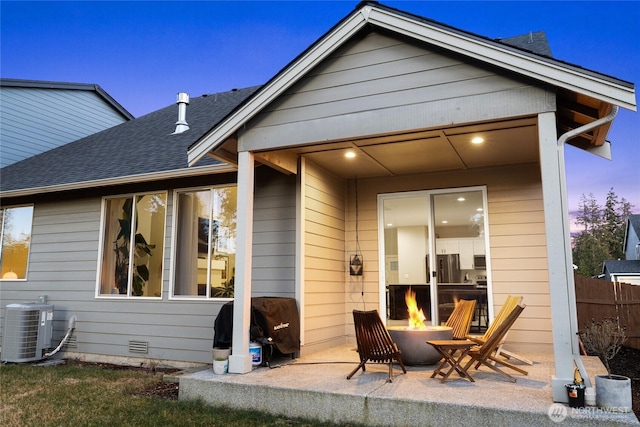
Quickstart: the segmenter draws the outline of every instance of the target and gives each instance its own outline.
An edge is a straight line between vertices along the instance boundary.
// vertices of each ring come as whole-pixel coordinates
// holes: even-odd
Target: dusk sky
[[[146,2],[19,2],[3,0],[0,4],[0,76],[7,78],[98,84],[125,108],[137,117],[174,103],[177,92],[187,92],[192,96],[263,84],[356,7],[358,1],[250,2],[246,1]],[[555,1],[527,2],[448,1],[444,2],[410,1],[381,1],[386,5],[490,38],[508,37],[545,30],[554,58],[624,80],[640,85],[640,2],[590,1],[559,2]],[[640,114],[621,109],[608,135],[612,145],[613,161],[608,161],[571,147],[566,150],[570,210],[576,210],[581,195],[593,194],[602,205],[610,188],[633,204],[635,213],[640,213]]]

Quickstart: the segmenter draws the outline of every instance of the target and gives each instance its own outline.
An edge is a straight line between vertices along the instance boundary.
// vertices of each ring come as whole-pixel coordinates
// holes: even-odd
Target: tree
[[[623,198],[619,199],[612,187],[608,192],[604,206],[600,206],[593,194],[587,196],[583,194],[580,200],[579,211],[576,217],[576,223],[583,226],[584,230],[577,234],[574,238],[573,261],[578,267],[577,273],[590,277],[600,274],[602,270],[602,265],[605,260],[619,259],[624,258],[623,242],[627,217],[631,214],[632,205]]]

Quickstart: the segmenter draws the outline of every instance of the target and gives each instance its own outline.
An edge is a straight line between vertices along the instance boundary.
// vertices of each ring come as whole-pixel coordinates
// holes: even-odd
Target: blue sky
[[[174,103],[177,92],[187,92],[194,96],[264,83],[355,8],[357,1],[273,1],[117,2],[20,2],[3,0],[0,4],[0,77],[98,84],[127,109],[137,117]],[[557,2],[489,1],[381,1],[387,5],[490,38],[507,37],[545,30],[555,58],[640,85],[640,2],[590,1]],[[635,205],[634,212],[640,213],[640,114],[621,109],[607,137],[612,143],[613,161],[608,161],[568,146],[566,153],[570,209],[576,209],[581,195],[593,194],[602,205],[609,188]]]

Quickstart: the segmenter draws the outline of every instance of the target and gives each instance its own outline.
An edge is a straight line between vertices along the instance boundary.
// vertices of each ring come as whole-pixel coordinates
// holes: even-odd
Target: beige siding
[[[370,33],[362,39],[356,38],[341,48],[328,59],[290,88],[287,92],[258,114],[243,131],[240,150],[264,149],[381,133],[395,132],[499,118],[522,116],[548,110],[555,101],[542,90],[510,76],[497,74],[496,70],[449,55],[431,46],[412,44],[378,33]]]
[[[304,298],[305,304],[304,316],[305,342],[303,351],[310,352],[345,342],[345,295],[344,291],[345,273],[345,185],[343,181],[328,173],[308,160],[304,167],[305,181],[303,207],[305,211],[304,236],[305,244],[304,248],[305,268]]]
[[[372,309],[378,307],[378,291],[377,194],[384,193],[449,188],[483,185],[487,185],[490,254],[492,266],[490,290],[495,314],[509,294],[522,295],[527,307],[508,336],[507,347],[524,351],[552,351],[551,317],[546,256],[546,244],[541,184],[538,163],[513,167],[489,168],[460,172],[425,174],[399,177],[358,180],[358,224],[360,245],[364,254],[364,272],[363,282],[347,279],[347,302],[345,315],[349,339],[353,339],[352,321],[349,316],[352,309]],[[355,246],[355,181],[348,182],[347,231],[347,248],[352,251]],[[362,289],[365,293],[363,304],[361,293]]]

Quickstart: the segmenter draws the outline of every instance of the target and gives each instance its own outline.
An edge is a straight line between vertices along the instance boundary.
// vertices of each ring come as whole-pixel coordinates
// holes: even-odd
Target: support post
[[[577,335],[577,320],[574,283],[570,242],[570,227],[567,203],[566,180],[564,162],[564,147],[557,144],[555,112],[539,113],[538,120],[539,144],[545,221],[552,327],[555,371],[552,380],[553,401],[558,402],[569,402],[564,384],[573,382],[574,364],[574,353],[578,354]]]
[[[236,270],[234,294],[233,328],[232,339],[232,353],[229,359],[229,373],[249,373],[252,369],[252,360],[249,351],[249,337],[251,308],[252,278],[251,274],[252,264],[253,209],[254,197],[254,158],[253,153],[245,151],[238,153],[237,221],[237,237]]]

